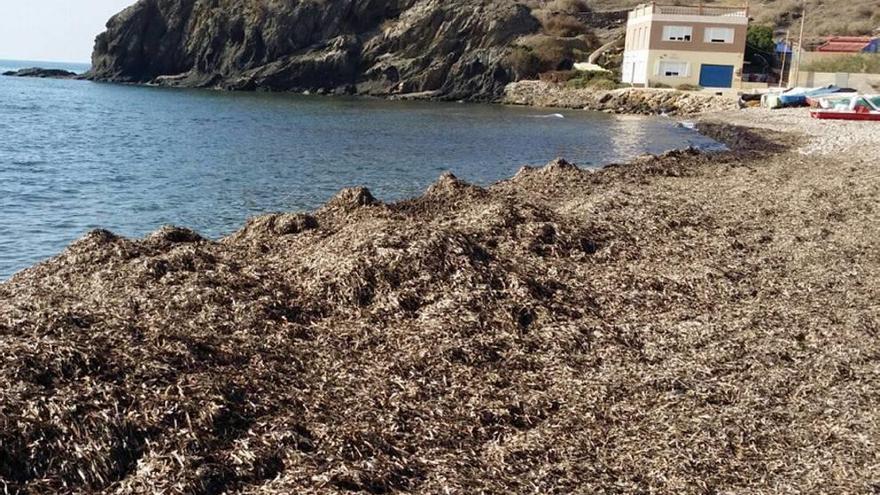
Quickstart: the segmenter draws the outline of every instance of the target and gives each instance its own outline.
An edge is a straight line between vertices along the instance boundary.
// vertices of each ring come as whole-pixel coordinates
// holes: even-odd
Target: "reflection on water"
[[[653,136],[649,134],[653,131],[652,126],[645,126],[642,119],[635,118],[623,117],[614,120],[609,130],[609,136],[612,147],[620,156],[628,157],[634,143],[643,142],[649,142]],[[681,147],[679,145],[674,147]]]

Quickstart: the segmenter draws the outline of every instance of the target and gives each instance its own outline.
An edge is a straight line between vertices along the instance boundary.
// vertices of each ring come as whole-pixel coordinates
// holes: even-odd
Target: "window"
[[[663,41],[671,41],[688,42],[692,41],[693,28],[689,26],[665,26],[663,30]]]
[[[687,77],[688,73],[688,62],[668,61],[661,61],[659,65],[659,75],[665,77]]]
[[[734,29],[730,28],[708,27],[705,31],[705,43],[734,43]]]

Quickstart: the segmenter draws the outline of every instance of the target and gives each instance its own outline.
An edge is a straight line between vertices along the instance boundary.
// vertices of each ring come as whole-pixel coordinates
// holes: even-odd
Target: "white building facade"
[[[645,4],[634,9],[629,15],[622,71],[622,79],[624,83],[647,86],[658,85],[679,86],[684,84],[712,88],[733,88],[741,78],[749,19],[748,8],[661,6],[654,4]]]

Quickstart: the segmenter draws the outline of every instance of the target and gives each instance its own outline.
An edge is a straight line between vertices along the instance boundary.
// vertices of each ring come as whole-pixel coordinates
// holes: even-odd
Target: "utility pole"
[[[798,46],[797,63],[795,75],[795,85],[799,84],[799,78],[800,72],[803,53],[803,46],[804,34],[806,15],[806,0],[803,1],[802,13],[801,26]]]
[[[780,74],[779,88],[783,88],[783,84],[786,79],[786,64],[788,52],[791,51],[790,36],[790,30],[787,30],[784,43],[783,55],[782,62],[782,66]],[[790,82],[790,70],[787,76]]]

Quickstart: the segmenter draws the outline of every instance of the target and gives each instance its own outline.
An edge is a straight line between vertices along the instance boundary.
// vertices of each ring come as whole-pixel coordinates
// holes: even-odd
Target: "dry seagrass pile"
[[[213,242],[185,229],[165,228],[140,241],[92,232],[56,258],[0,284],[0,493],[175,493],[418,494],[721,493],[868,493],[880,491],[880,237],[878,160],[830,162],[793,153],[754,133],[715,125],[703,129],[732,145],[734,152],[708,156],[685,150],[591,173],[559,161],[482,190],[445,175],[420,198],[385,205],[363,189],[345,190],[318,212],[257,217],[231,237]]]

